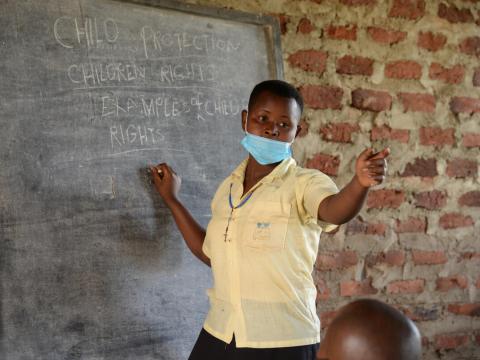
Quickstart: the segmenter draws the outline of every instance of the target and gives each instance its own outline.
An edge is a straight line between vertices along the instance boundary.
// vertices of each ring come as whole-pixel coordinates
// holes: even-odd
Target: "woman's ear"
[[[244,132],[246,132],[246,128],[247,122],[248,113],[247,110],[242,110],[241,114],[242,122],[242,128]]]
[[[298,138],[297,137],[301,131],[302,129],[302,125],[300,122],[297,126],[297,127],[296,131],[295,136],[294,138]]]

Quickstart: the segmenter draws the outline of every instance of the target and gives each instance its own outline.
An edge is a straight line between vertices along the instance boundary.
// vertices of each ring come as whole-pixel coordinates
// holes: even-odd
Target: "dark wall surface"
[[[245,155],[239,144],[241,137],[240,112],[246,105],[251,87],[260,80],[282,76],[270,34],[278,28],[257,24],[268,19],[201,9],[203,14],[192,14],[193,8],[177,5],[182,11],[172,10],[173,2],[149,1],[153,6],[114,1],[2,0],[0,4],[0,166],[0,359],[186,359],[201,326],[208,307],[205,290],[210,284],[210,270],[189,253],[167,210],[151,185],[146,165],[169,162],[182,178],[182,199],[198,220],[206,226],[210,215],[210,200],[218,184]]]

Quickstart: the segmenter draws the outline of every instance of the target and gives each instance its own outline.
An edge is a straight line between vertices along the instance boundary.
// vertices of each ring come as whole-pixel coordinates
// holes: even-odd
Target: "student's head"
[[[267,80],[256,85],[252,91],[249,99],[248,108],[248,113],[244,110],[242,113],[242,125],[249,133],[260,136],[286,142],[292,142],[300,130],[299,123],[303,108],[303,99],[297,90],[291,85],[286,82],[279,80]]]
[[[421,343],[420,334],[413,322],[400,312],[387,304],[371,299],[365,299],[353,302],[341,308],[327,330],[325,337],[321,343],[317,358],[329,360],[421,360]]]

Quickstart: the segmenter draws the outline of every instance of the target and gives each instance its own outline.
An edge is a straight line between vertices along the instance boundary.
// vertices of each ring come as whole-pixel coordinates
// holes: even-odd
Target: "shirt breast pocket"
[[[258,202],[247,220],[245,230],[243,241],[244,246],[252,249],[261,250],[280,250],[285,248],[285,244],[290,212],[290,205],[283,204],[276,202]]]

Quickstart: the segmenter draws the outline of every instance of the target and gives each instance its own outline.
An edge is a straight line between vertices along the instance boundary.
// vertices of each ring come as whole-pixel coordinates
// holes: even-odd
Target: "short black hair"
[[[296,88],[290,84],[284,81],[280,80],[267,80],[257,84],[253,89],[250,95],[248,105],[248,109],[250,112],[251,107],[255,102],[260,94],[265,91],[269,92],[275,95],[286,98],[293,99],[296,101],[300,109],[300,115],[303,111],[304,104],[302,97]]]

